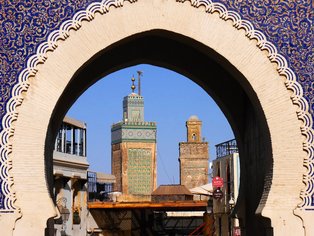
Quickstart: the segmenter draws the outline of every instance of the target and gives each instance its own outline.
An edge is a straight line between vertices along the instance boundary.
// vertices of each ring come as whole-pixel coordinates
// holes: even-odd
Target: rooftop
[[[63,120],[63,122],[77,127],[79,128],[86,129],[86,124],[83,122],[72,118],[67,116],[65,116]]]
[[[116,181],[116,179],[114,175],[104,173],[100,172],[98,172],[96,173],[97,177],[97,182],[100,183],[115,183]]]
[[[193,121],[199,121],[199,118],[195,115],[191,115],[193,116],[189,116],[191,117],[187,120],[191,121],[195,120]]]
[[[155,195],[192,195],[192,193],[183,185],[160,185],[154,192],[153,190],[152,196]]]

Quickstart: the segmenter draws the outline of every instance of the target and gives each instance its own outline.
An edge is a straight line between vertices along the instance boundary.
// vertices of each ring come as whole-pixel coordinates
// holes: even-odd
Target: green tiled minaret
[[[132,80],[132,93],[123,98],[123,119],[122,121],[112,125],[111,131],[112,153],[112,174],[116,176],[116,183],[114,186],[114,191],[122,192],[122,195],[129,199],[137,198],[140,196],[150,197],[151,192],[155,190],[156,186],[156,122],[148,122],[144,120],[144,98],[139,94],[135,93],[134,77]]]

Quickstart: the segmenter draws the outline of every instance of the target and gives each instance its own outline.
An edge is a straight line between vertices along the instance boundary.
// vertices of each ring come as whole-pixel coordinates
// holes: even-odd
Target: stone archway
[[[47,134],[50,134],[50,121],[54,116],[54,110],[60,98],[75,76],[78,69],[83,67],[88,61],[104,49],[110,49],[115,43],[132,36],[154,30],[168,31],[194,40],[204,47],[209,49],[221,56],[213,59],[223,64],[228,63],[238,70],[247,81],[247,85],[243,82],[242,87],[248,86],[252,87],[251,96],[256,97],[266,119],[269,131],[272,150],[273,170],[270,182],[265,185],[270,191],[266,191],[257,212],[271,219],[275,234],[283,235],[287,232],[293,232],[297,235],[303,234],[302,222],[292,213],[299,203],[299,195],[302,188],[303,160],[307,158],[302,146],[303,139],[297,114],[297,108],[292,103],[290,97],[299,98],[288,91],[284,83],[287,79],[279,75],[275,65],[267,57],[267,51],[271,59],[279,63],[279,72],[284,74],[290,72],[284,63],[280,64],[282,58],[271,51],[272,47],[264,41],[259,32],[249,31],[251,26],[236,21],[238,17],[231,14],[224,17],[232,21],[221,20],[220,16],[226,12],[217,7],[214,14],[204,14],[203,6],[208,11],[212,11],[215,6],[208,3],[196,9],[192,8],[189,3],[180,4],[174,1],[156,1],[148,2],[140,1],[133,4],[126,3],[123,8],[112,9],[108,15],[98,15],[92,20],[96,7],[109,12],[109,6],[92,6],[84,17],[91,21],[75,22],[67,29],[74,28],[75,23],[82,26],[78,31],[59,31],[49,39],[67,38],[64,42],[60,42],[56,50],[46,55],[39,53],[38,58],[43,60],[40,56],[47,56],[47,61],[42,65],[38,65],[38,71],[32,79],[28,77],[28,81],[22,81],[17,88],[23,90],[29,86],[25,95],[17,90],[18,98],[14,102],[20,103],[20,98],[24,99],[22,105],[15,112],[17,118],[14,124],[14,133],[12,139],[12,151],[9,158],[13,160],[13,167],[11,172],[14,178],[13,188],[16,192],[16,206],[20,207],[22,216],[16,223],[15,235],[25,231],[35,235],[43,232],[47,218],[53,216],[54,212],[45,177],[45,142]],[[34,203],[34,199],[39,199],[41,205],[36,209],[29,203]],[[256,46],[256,42],[250,38],[256,38],[260,47],[268,50],[263,52]],[[45,46],[53,48],[55,41],[51,40]],[[37,181],[37,185],[29,189],[35,177]],[[232,26],[232,22],[244,29],[240,30]],[[24,171],[30,167],[34,170],[31,174]],[[119,1],[111,4],[116,7],[124,1]],[[207,82],[199,80],[194,75],[196,82],[203,83]],[[290,182],[288,186],[283,185],[286,181]],[[292,82],[291,87],[298,87]],[[44,207],[48,210],[42,213]],[[191,1],[197,5],[198,1]],[[245,32],[251,37],[246,37]]]

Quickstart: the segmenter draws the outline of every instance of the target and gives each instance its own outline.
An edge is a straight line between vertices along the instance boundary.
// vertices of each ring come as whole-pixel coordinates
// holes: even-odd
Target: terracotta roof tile
[[[183,185],[161,185],[151,194],[154,195],[188,195],[192,195],[192,193]]]

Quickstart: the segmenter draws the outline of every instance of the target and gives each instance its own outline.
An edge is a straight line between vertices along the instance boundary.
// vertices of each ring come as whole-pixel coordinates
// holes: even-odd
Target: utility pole
[[[142,71],[137,71],[138,75],[138,95],[141,96],[141,84],[140,79],[143,73]]]

